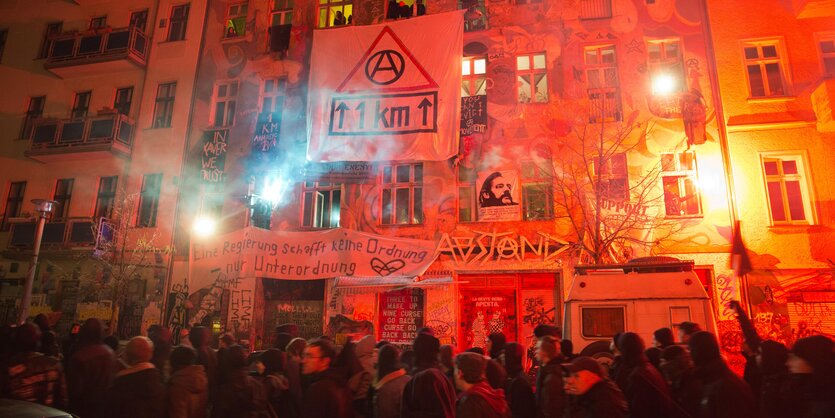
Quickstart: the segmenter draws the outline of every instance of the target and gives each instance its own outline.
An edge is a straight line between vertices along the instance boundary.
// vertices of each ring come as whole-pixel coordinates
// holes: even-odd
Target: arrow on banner
[[[424,98],[417,107],[418,109],[422,110],[423,114],[422,112],[423,125],[427,125],[428,109],[433,106],[431,102],[426,98]]]

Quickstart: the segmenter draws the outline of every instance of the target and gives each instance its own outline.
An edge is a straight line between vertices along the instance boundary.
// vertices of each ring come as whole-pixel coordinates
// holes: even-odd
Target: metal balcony
[[[67,119],[63,120],[49,119],[38,119],[34,123],[30,145],[23,155],[44,163],[50,162],[105,158],[111,156],[130,157],[131,151],[134,122],[122,114],[113,113],[82,119]]]
[[[44,226],[41,245],[43,250],[65,250],[82,248],[90,249],[95,245],[96,237],[93,226],[93,220],[89,218],[70,218],[64,220],[47,222]],[[12,250],[24,250],[31,249],[33,245],[37,224],[33,221],[11,223],[7,249]]]
[[[148,37],[138,27],[132,26],[124,28],[107,28],[76,33],[65,33],[54,36],[51,40],[47,58],[44,64],[45,69],[62,78],[87,76],[145,68],[150,41]]]

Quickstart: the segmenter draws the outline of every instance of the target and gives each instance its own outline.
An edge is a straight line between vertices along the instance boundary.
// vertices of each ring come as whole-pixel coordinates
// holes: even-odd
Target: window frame
[[[524,160],[520,162],[519,179],[521,190],[523,220],[528,221],[545,221],[554,219],[554,193],[553,182],[554,176],[552,162],[548,159],[548,165],[543,168],[533,160]],[[540,191],[544,194],[545,213],[541,216],[535,217],[530,214],[529,209],[534,206],[531,203],[531,188],[544,188]]]
[[[799,151],[786,151],[784,152],[770,152],[760,153],[760,167],[762,175],[765,203],[768,208],[769,222],[772,227],[787,226],[807,226],[817,224],[814,202],[815,198],[810,182],[807,156],[805,152]],[[803,207],[806,218],[805,220],[792,220],[785,182],[786,178],[798,181]],[[785,221],[775,221],[768,188],[769,180],[779,180],[781,184],[781,199],[786,219]],[[795,161],[799,173],[786,175],[782,173],[782,164],[778,164],[780,174],[774,175],[766,175],[765,164],[769,160],[785,161],[790,160]]]
[[[827,79],[835,78],[835,32],[827,32],[825,33],[819,33],[815,35],[815,42],[820,64],[822,78]],[[825,42],[830,42],[833,46],[833,52],[827,52],[823,51],[822,44]],[[831,71],[827,71],[827,60],[831,60],[832,64],[832,67]]]
[[[598,174],[600,174],[600,182],[606,182],[605,189],[603,185],[595,185],[597,192],[604,194],[603,198],[616,202],[629,201],[630,197],[630,189],[628,163],[628,155],[625,151],[609,154],[609,159],[602,166],[600,162],[600,156],[592,156],[592,177],[594,181],[598,181]],[[623,181],[624,185],[624,196],[613,196],[611,185],[612,181]],[[614,158],[623,158],[622,171],[618,170],[614,170],[621,164],[615,164]],[[602,167],[602,171],[598,173],[598,167]]]
[[[119,113],[128,116],[132,107],[132,102],[134,90],[134,86],[125,87],[117,88],[114,95],[113,108]],[[128,100],[125,102],[120,102],[120,94],[124,92],[128,92],[127,94]],[[128,108],[123,109],[124,105]]]
[[[744,40],[740,41],[740,48],[744,74],[746,79],[748,94],[748,100],[759,100],[780,99],[792,97],[792,85],[790,77],[788,57],[784,47],[785,43],[781,36],[778,38],[769,38]],[[768,76],[766,65],[777,63],[779,67],[783,91],[781,94],[771,94],[772,90]],[[749,73],[749,67],[754,65],[758,66],[763,85],[764,96],[755,96],[753,91],[751,79]],[[762,47],[773,46],[777,55],[777,58],[766,58],[762,52]],[[750,59],[746,57],[746,48],[756,47],[758,52],[758,57]]]
[[[293,16],[295,9],[295,0],[272,0],[272,7],[270,11],[270,27],[289,24],[292,25]],[[275,17],[280,15],[279,23],[276,23]]]
[[[464,32],[472,32],[481,31],[489,29],[488,9],[486,0],[458,0],[458,10],[473,10],[481,13],[482,15],[480,18],[471,20],[464,19]]]
[[[89,22],[89,30],[98,30],[103,29],[107,27],[107,15],[102,15],[100,16],[96,16],[91,18]]]
[[[190,13],[190,3],[183,3],[181,4],[172,5],[171,8],[168,19],[168,32],[166,35],[166,42],[172,42],[181,41],[185,40],[188,21]],[[180,16],[175,15],[178,11],[182,11]],[[177,28],[175,32],[175,22],[177,24]]]
[[[322,29],[349,25],[348,20],[353,14],[354,0],[319,0],[316,13],[316,29]],[[335,25],[334,22],[336,11],[341,11],[346,23],[343,25]],[[323,9],[325,9],[325,20],[323,25],[322,18]],[[350,14],[345,14],[346,6],[350,10]],[[333,16],[331,16],[331,12],[333,12]]]
[[[84,119],[88,117],[90,104],[92,97],[92,90],[85,91],[81,91],[75,92],[74,98],[73,105],[70,111],[70,119],[76,120],[80,120]]]
[[[515,55],[515,78],[517,86],[516,93],[516,99],[517,103],[529,104],[547,104],[550,100],[550,93],[549,89],[547,51],[536,51],[538,52],[521,53]],[[530,76],[530,81],[528,85],[530,89],[528,100],[526,101],[521,100],[521,92],[523,88],[520,79],[526,75]],[[538,75],[544,76],[544,100],[538,100],[537,87],[538,83],[536,77]],[[528,69],[520,69],[519,58],[527,57],[528,65]],[[541,56],[544,62],[544,68],[536,68],[536,57]]]
[[[0,231],[9,231],[10,227],[9,219],[19,217],[25,201],[25,195],[27,183],[26,181],[18,181],[16,182],[10,182],[4,207],[3,217],[3,221],[0,225]],[[16,185],[20,187],[18,189],[19,193],[13,196],[12,193],[15,189]],[[13,214],[9,214],[9,208],[13,206],[14,208]]]
[[[144,33],[147,27],[147,22],[149,11],[148,9],[143,9],[141,10],[136,10],[131,12],[129,20],[129,26],[134,27]]]
[[[237,99],[240,92],[240,82],[235,78],[230,80],[224,80],[216,81],[213,90],[211,112],[211,119],[210,123],[213,128],[227,128],[235,126],[237,107]],[[218,107],[223,103],[223,114],[219,115]],[[225,89],[224,95],[220,96],[221,89]]]
[[[306,229],[326,229],[339,227],[341,222],[341,213],[343,206],[343,201],[344,191],[342,183],[314,181],[301,181],[300,227]],[[333,206],[335,202],[338,203],[338,216],[334,225],[333,212]],[[309,206],[310,213],[308,218],[308,196],[314,199]],[[327,211],[327,227],[323,221]],[[322,205],[319,204],[320,195],[322,195]],[[324,210],[325,204],[327,204],[329,211]],[[338,194],[338,201],[335,197],[334,194]],[[320,216],[316,216],[321,208]],[[327,193],[327,197],[323,196]]]
[[[51,38],[63,32],[63,21],[59,21],[55,22],[48,22],[44,31],[44,37],[37,58],[40,59],[44,59],[48,57],[51,46]]]
[[[104,176],[99,178],[95,205],[93,209],[93,217],[96,221],[99,217],[103,217],[107,219],[112,219],[113,211],[115,206],[117,190],[118,190],[118,176]],[[112,181],[112,185],[109,186],[109,189],[104,189],[104,187],[108,181]],[[106,212],[103,214],[99,212]]]
[[[39,96],[30,96],[29,101],[21,129],[20,139],[30,139],[34,131],[34,121],[43,116],[47,95],[41,95]],[[40,99],[40,106],[37,110],[33,110],[33,106],[35,99]]]
[[[163,173],[152,173],[143,175],[136,214],[135,228],[152,228],[156,227],[162,188]],[[149,213],[145,212],[146,208]]]
[[[583,70],[586,86],[586,93],[589,104],[589,123],[597,123],[611,121],[623,121],[623,107],[621,93],[621,88],[618,60],[619,55],[617,45],[610,43],[606,44],[599,44],[587,45],[582,48],[583,55],[582,60],[584,66]],[[592,70],[600,73],[602,86],[591,87]],[[614,85],[606,84],[606,69],[615,71]],[[613,59],[611,63],[604,62],[603,50],[612,50]],[[609,95],[613,96],[614,110],[613,114],[607,110],[606,104],[610,102]],[[596,51],[597,63],[588,62],[589,51]],[[592,108],[599,102],[603,102],[603,106],[596,109]],[[592,96],[603,95],[599,99]]]
[[[579,311],[580,323],[579,325],[581,336],[586,339],[611,339],[618,332],[623,332],[629,329],[628,327],[627,314],[627,305],[579,305]],[[585,324],[586,323],[584,314],[586,310],[603,310],[619,309],[622,315],[621,316],[623,324],[623,330],[614,333],[610,335],[587,335]]]
[[[661,160],[661,169],[660,176],[662,192],[664,199],[665,218],[699,218],[704,216],[704,211],[702,205],[702,198],[698,180],[698,164],[695,150],[691,150],[668,152],[662,152],[659,157]],[[678,198],[685,202],[690,199],[686,196],[687,191],[686,184],[681,182],[689,179],[692,183],[695,192],[696,204],[698,208],[698,213],[670,214],[668,210],[667,194],[664,181],[668,178],[676,178],[679,192]],[[666,155],[672,155],[674,165],[672,170],[665,170],[663,159]],[[681,156],[687,154],[691,155],[690,159],[692,168],[681,168]],[[684,191],[684,196],[681,195]]]
[[[466,56],[462,58],[462,89],[461,93],[462,97],[483,96],[487,96],[487,79],[486,75],[487,61],[487,55],[480,56]],[[479,73],[478,62],[483,62],[483,68]],[[473,90],[476,94],[470,94]]]
[[[456,215],[459,222],[478,222],[478,208],[477,203],[478,189],[476,188],[478,173],[475,167],[466,167],[460,164],[456,169],[456,183],[458,200],[456,199],[457,210]],[[465,199],[462,198],[462,189],[468,189],[470,196],[469,203],[470,219],[462,219],[461,213],[462,209],[462,203]]]
[[[271,109],[267,112],[272,113],[282,114],[286,98],[286,94],[288,79],[286,76],[278,76],[274,77],[268,77],[261,79],[259,94],[259,113],[266,113],[265,108],[266,100],[269,99],[271,104]],[[273,90],[267,93],[266,89],[268,82],[273,82]]]
[[[177,82],[175,80],[174,82],[158,83],[154,109],[151,127],[154,128],[170,128],[172,123],[174,111],[174,104],[176,93]],[[164,88],[167,95],[164,96],[160,96]]]
[[[671,93],[679,93],[687,90],[687,81],[685,75],[682,42],[681,38],[677,37],[670,37],[672,38],[646,39],[646,46],[647,68],[650,76],[650,90],[653,95],[658,94],[654,90],[654,77],[658,74],[667,74],[674,77],[678,84]],[[660,57],[654,60],[650,55],[650,45],[659,45]],[[675,57],[668,57],[667,45],[673,43],[677,44],[677,53]]]
[[[380,186],[380,225],[385,226],[410,225],[422,225],[425,221],[425,214],[423,202],[424,170],[424,163],[389,163],[380,165],[380,171],[378,179]],[[398,222],[397,190],[408,189],[408,201],[407,222]],[[404,166],[409,167],[409,182],[398,182],[397,175],[398,168]],[[388,190],[389,199],[391,206],[388,216],[386,220],[386,199],[385,197]],[[416,179],[417,167],[420,167],[420,180]],[[420,212],[419,217],[414,211],[419,204]],[[391,170],[389,179],[386,179],[386,169]],[[417,203],[416,193],[421,197]]]
[[[228,4],[226,10],[224,31],[222,35],[224,39],[234,39],[242,37],[247,34],[246,30],[247,18],[249,9],[248,1],[241,1]],[[235,21],[242,19],[242,23],[240,24],[242,32],[239,33],[238,29],[238,25]],[[234,29],[234,34],[230,35],[230,29]]]
[[[612,18],[613,12],[612,0],[580,0],[577,7],[578,13],[578,19],[583,20],[606,19]],[[588,15],[583,15],[583,11],[588,11],[587,8],[584,8],[584,4],[595,2],[602,3],[600,4],[602,12],[598,14]]]
[[[56,180],[54,188],[52,200],[56,202],[55,206],[55,210],[53,210],[52,219],[54,221],[61,221],[69,218],[70,207],[74,184],[74,178],[61,178]]]

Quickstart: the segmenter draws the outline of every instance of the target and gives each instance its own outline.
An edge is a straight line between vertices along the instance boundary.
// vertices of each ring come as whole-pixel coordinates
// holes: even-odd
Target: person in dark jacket
[[[748,316],[746,311],[742,306],[739,301],[729,301],[729,307],[736,313],[736,317],[744,338],[743,340],[741,354],[746,360],[743,375],[743,379],[750,387],[758,404],[760,395],[762,391],[763,378],[761,369],[757,364],[756,354],[762,341],[761,337],[758,334],[754,325]]]
[[[645,346],[643,340],[636,333],[626,332],[619,339],[618,345],[622,355],[622,362],[613,379],[624,394],[629,405],[630,418],[653,418],[659,416],[673,416],[677,411],[677,407],[671,397],[666,383],[656,368],[651,365],[645,355]]]
[[[164,416],[165,406],[165,390],[163,386],[161,373],[150,361],[153,355],[153,344],[147,337],[137,336],[130,340],[125,349],[125,359],[128,367],[118,372],[105,396],[102,416],[117,418],[155,418]]]
[[[154,352],[151,361],[160,372],[166,381],[170,373],[169,359],[173,345],[173,339],[170,330],[160,325],[151,325],[147,331],[148,338],[153,342]]]
[[[404,388],[411,378],[402,367],[399,360],[399,351],[394,345],[386,344],[379,348],[377,368],[377,377],[373,386],[372,397],[373,418],[399,418],[401,407]]]
[[[835,343],[830,339],[822,335],[815,335],[797,340],[792,348],[786,364],[792,376],[795,394],[799,404],[794,416],[806,418],[819,418],[835,416],[835,365]]]
[[[662,372],[660,365],[662,352],[665,348],[674,344],[674,338],[672,330],[669,328],[660,328],[653,332],[653,337],[652,346],[646,349],[645,354],[649,362],[660,372]]]
[[[67,384],[69,399],[69,406],[68,411],[84,418],[94,417],[98,416],[105,397],[105,393],[110,384],[116,368],[116,359],[112,350],[103,343],[103,325],[98,319],[90,318],[85,321],[78,333],[76,348],[67,362]]]
[[[438,364],[438,356],[440,348],[440,343],[438,339],[427,333],[418,333],[413,344],[413,349],[415,365],[411,371],[412,378],[406,385],[404,389],[401,411],[401,418],[451,418],[455,416],[456,395],[453,384],[441,371]]]
[[[284,417],[290,415],[297,416],[298,412],[294,405],[295,401],[289,391],[289,384],[287,379],[283,374],[285,362],[285,353],[277,349],[268,349],[259,355],[255,363],[257,374],[256,378],[262,385],[264,392],[264,397],[272,410],[280,417]]]
[[[301,410],[301,416],[305,418],[349,418],[353,417],[352,395],[347,388],[344,377],[340,375],[340,371],[331,366],[337,355],[335,346],[328,340],[319,338],[311,341],[305,348],[302,364],[302,374],[308,378],[310,383],[304,393]]]
[[[67,407],[67,391],[63,366],[57,358],[45,355],[36,351],[38,345],[42,338],[40,329],[34,324],[27,323],[20,326],[15,330],[13,344],[15,354],[0,360],[0,397],[23,400],[61,409]]]
[[[227,348],[223,357],[223,364],[218,366],[225,371],[225,379],[220,385],[214,401],[211,416],[215,418],[251,418],[263,416],[268,409],[262,385],[253,377],[249,375],[246,359],[247,355],[245,349],[237,344]]]
[[[616,384],[607,379],[601,366],[593,358],[582,356],[574,359],[571,363],[561,365],[568,374],[565,380],[565,392],[574,398],[567,415],[573,418],[579,417],[586,418],[619,418],[627,416],[628,407],[625,397]]]
[[[698,416],[700,406],[702,390],[702,384],[696,375],[692,361],[688,352],[684,347],[677,345],[669,345],[662,352],[660,365],[662,373],[670,388],[672,398],[681,408],[691,416]]]
[[[560,349],[563,359],[569,362],[579,356],[575,353],[574,354],[574,349],[573,342],[568,339],[564,339],[560,341]]]
[[[777,418],[790,416],[797,412],[789,395],[790,389],[790,380],[786,363],[788,359],[788,350],[784,345],[774,341],[767,340],[759,343],[756,355],[755,362],[761,376],[759,397],[755,395],[759,408],[761,418]]]
[[[719,345],[715,336],[709,332],[701,331],[690,336],[688,344],[697,375],[702,381],[704,386],[699,417],[722,418],[753,418],[757,416],[754,398],[748,385],[728,368],[721,355]]]
[[[465,352],[456,356],[454,375],[456,387],[461,391],[456,408],[456,418],[505,418],[510,416],[508,406],[501,391],[490,387],[485,378],[487,359],[483,356],[473,353]]]
[[[302,338],[294,338],[287,344],[286,351],[286,361],[284,373],[288,380],[288,389],[294,402],[293,410],[294,408],[297,414],[290,414],[285,418],[296,418],[301,405],[303,392],[301,372],[301,367],[302,359],[307,342]]]
[[[219,383],[217,376],[218,367],[217,354],[210,346],[211,336],[211,332],[208,328],[201,326],[194,326],[189,333],[189,341],[198,354],[197,363],[203,366],[207,375],[209,387],[209,402],[212,403]]]
[[[440,367],[443,372],[450,380],[450,382],[454,382],[454,364],[455,348],[451,345],[441,345],[439,352],[439,363]]]
[[[505,386],[505,396],[510,408],[511,412],[513,418],[534,418],[536,413],[536,400],[532,386],[523,368],[523,361],[525,349],[522,345],[515,342],[506,343],[502,359],[508,376]]]
[[[562,418],[565,407],[565,397],[562,373],[560,365],[562,359],[559,344],[559,340],[555,337],[548,335],[539,340],[537,344],[536,357],[541,365],[537,376],[536,387],[537,418]]]
[[[487,353],[491,359],[498,359],[505,347],[506,343],[506,337],[501,333],[493,333],[488,336],[486,350]]]
[[[171,376],[167,383],[166,394],[166,400],[167,418],[206,418],[207,414],[208,394],[208,379],[202,365],[196,364],[197,358],[197,353],[192,347],[178,346],[172,352],[169,359],[171,370]]]

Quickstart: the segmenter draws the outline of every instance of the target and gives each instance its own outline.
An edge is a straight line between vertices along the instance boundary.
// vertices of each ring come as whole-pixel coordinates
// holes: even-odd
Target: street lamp
[[[28,316],[32,290],[38,259],[42,237],[46,220],[50,217],[53,209],[58,202],[52,200],[34,199],[31,202],[35,204],[35,209],[38,214],[38,222],[36,231],[32,257],[24,286],[24,292],[21,301],[21,307],[18,322],[20,324],[24,324]]]

